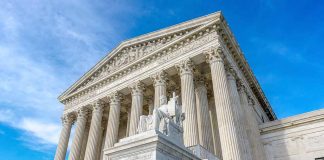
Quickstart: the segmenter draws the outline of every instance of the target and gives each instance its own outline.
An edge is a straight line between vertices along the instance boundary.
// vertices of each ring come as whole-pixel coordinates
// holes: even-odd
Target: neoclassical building
[[[54,160],[63,160],[67,157],[72,160],[99,160],[108,158],[107,152],[123,139],[134,136],[138,133],[138,127],[141,115],[151,115],[153,111],[161,106],[161,97],[171,98],[173,92],[179,96],[185,118],[183,122],[183,145],[190,150],[196,146],[213,155],[218,159],[230,160],[301,159],[312,159],[324,157],[324,114],[322,110],[283,120],[278,120],[253,73],[221,12],[218,12],[124,41],[86,73],[63,93],[59,97],[59,101],[64,104],[64,111],[62,117],[62,129]],[[71,138],[72,142],[69,153],[67,156],[68,143]],[[71,129],[74,124],[74,136],[70,137]],[[128,159],[142,159],[133,157]],[[307,148],[308,141],[311,145]]]

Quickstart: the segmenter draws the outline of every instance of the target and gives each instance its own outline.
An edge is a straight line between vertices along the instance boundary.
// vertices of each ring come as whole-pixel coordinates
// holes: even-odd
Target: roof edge
[[[62,101],[66,95],[67,95],[77,87],[81,83],[95,72],[97,68],[110,59],[110,57],[114,56],[117,52],[123,48],[123,47],[131,45],[135,43],[145,42],[146,41],[165,34],[170,33],[171,33],[171,30],[175,30],[177,31],[182,30],[181,28],[188,25],[192,25],[192,27],[196,26],[201,25],[208,22],[208,21],[221,16],[222,12],[221,11],[217,11],[217,12],[210,13],[210,14],[199,17],[183,22],[164,28],[151,32],[128,39],[124,41],[123,41],[109,52],[97,63],[92,67],[76,81],[67,89],[63,92],[62,92],[58,98],[59,101]]]

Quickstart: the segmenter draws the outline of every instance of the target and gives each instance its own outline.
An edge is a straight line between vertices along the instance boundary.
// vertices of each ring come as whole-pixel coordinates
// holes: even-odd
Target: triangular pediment
[[[221,13],[217,12],[212,14],[192,20],[173,26],[160,30],[137,37],[131,39],[123,42],[119,45],[100,61],[62,94],[59,98],[60,102],[61,101],[70,95],[83,89],[109,76],[113,73],[124,67],[161,48],[175,42],[194,31],[200,27],[208,23],[216,18]]]

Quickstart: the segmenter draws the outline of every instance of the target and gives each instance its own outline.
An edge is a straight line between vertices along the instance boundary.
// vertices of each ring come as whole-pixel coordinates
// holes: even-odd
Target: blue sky
[[[323,52],[324,40],[324,1],[314,0],[251,0],[247,1],[223,0],[161,0],[155,1],[133,0],[108,0],[104,1],[64,0],[49,1],[39,0],[0,0],[0,21],[0,154],[3,159],[9,160],[18,159],[22,160],[33,159],[53,159],[54,153],[60,130],[60,117],[63,107],[57,100],[57,96],[124,39],[132,37],[220,10],[222,10],[231,28],[259,82],[278,117],[281,118],[314,110],[324,108],[324,56]]]

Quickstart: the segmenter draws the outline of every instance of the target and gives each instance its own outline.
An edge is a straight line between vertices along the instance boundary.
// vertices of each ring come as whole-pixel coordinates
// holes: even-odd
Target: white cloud
[[[30,133],[36,137],[39,137],[43,143],[45,143],[49,142],[53,144],[56,144],[58,141],[60,131],[60,127],[62,127],[56,123],[45,123],[38,120],[36,119],[26,118],[22,120],[22,121],[19,125],[21,129],[25,130]]]
[[[135,6],[130,4],[120,4],[126,2],[110,2],[110,9],[101,8],[103,4],[92,3],[88,3],[84,1],[63,1],[63,0],[47,2],[38,0],[28,1],[6,1],[0,1],[1,10],[0,11],[0,77],[1,81],[0,86],[0,122],[23,131],[24,136],[19,138],[21,140],[32,149],[41,150],[53,147],[57,143],[60,130],[60,117],[62,113],[63,107],[57,100],[58,95],[87,70],[91,67],[111,48],[124,37],[121,33],[123,29],[119,23],[122,23],[116,15],[122,12],[132,12]],[[105,10],[104,14],[99,12]]]

